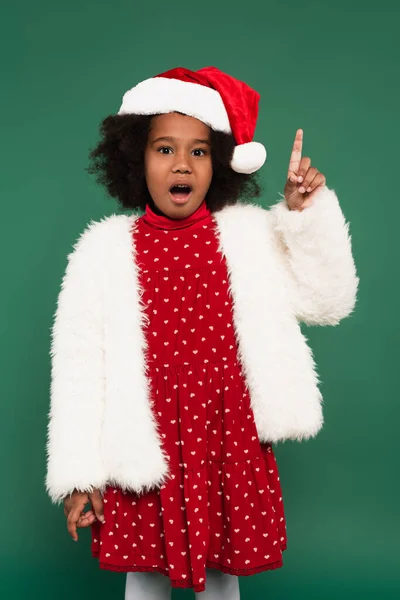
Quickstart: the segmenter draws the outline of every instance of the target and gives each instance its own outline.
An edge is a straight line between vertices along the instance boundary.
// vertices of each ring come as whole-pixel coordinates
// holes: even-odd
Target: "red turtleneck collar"
[[[141,217],[145,223],[156,229],[165,229],[174,230],[187,228],[195,224],[204,224],[204,222],[210,218],[211,213],[206,204],[205,199],[194,213],[183,219],[172,219],[164,215],[157,215],[152,209],[149,204],[147,204],[145,214]]]

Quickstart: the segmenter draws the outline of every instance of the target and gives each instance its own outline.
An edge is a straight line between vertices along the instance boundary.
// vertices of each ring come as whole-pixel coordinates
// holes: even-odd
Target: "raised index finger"
[[[303,129],[298,129],[296,133],[289,164],[288,173],[288,179],[291,173],[297,174],[299,168],[302,155],[303,133]]]

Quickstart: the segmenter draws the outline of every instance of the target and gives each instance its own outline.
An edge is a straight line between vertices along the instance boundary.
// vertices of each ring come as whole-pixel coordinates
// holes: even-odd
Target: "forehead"
[[[210,135],[210,128],[204,123],[196,118],[178,113],[168,113],[166,114],[156,115],[151,120],[150,133],[152,137],[165,136],[172,136],[186,138],[198,138],[209,139]]]

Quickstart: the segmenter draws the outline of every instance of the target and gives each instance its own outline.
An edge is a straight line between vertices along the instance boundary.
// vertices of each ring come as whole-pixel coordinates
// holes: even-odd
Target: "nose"
[[[179,172],[182,173],[191,173],[192,171],[191,164],[186,152],[183,150],[175,154],[175,159],[172,166],[172,171],[175,173]]]

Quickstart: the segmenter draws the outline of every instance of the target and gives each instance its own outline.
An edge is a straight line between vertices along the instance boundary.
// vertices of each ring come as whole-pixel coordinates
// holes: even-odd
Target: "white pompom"
[[[265,147],[260,142],[248,142],[248,143],[237,145],[234,150],[230,165],[233,170],[239,173],[251,174],[261,168],[265,162],[267,155]]]

